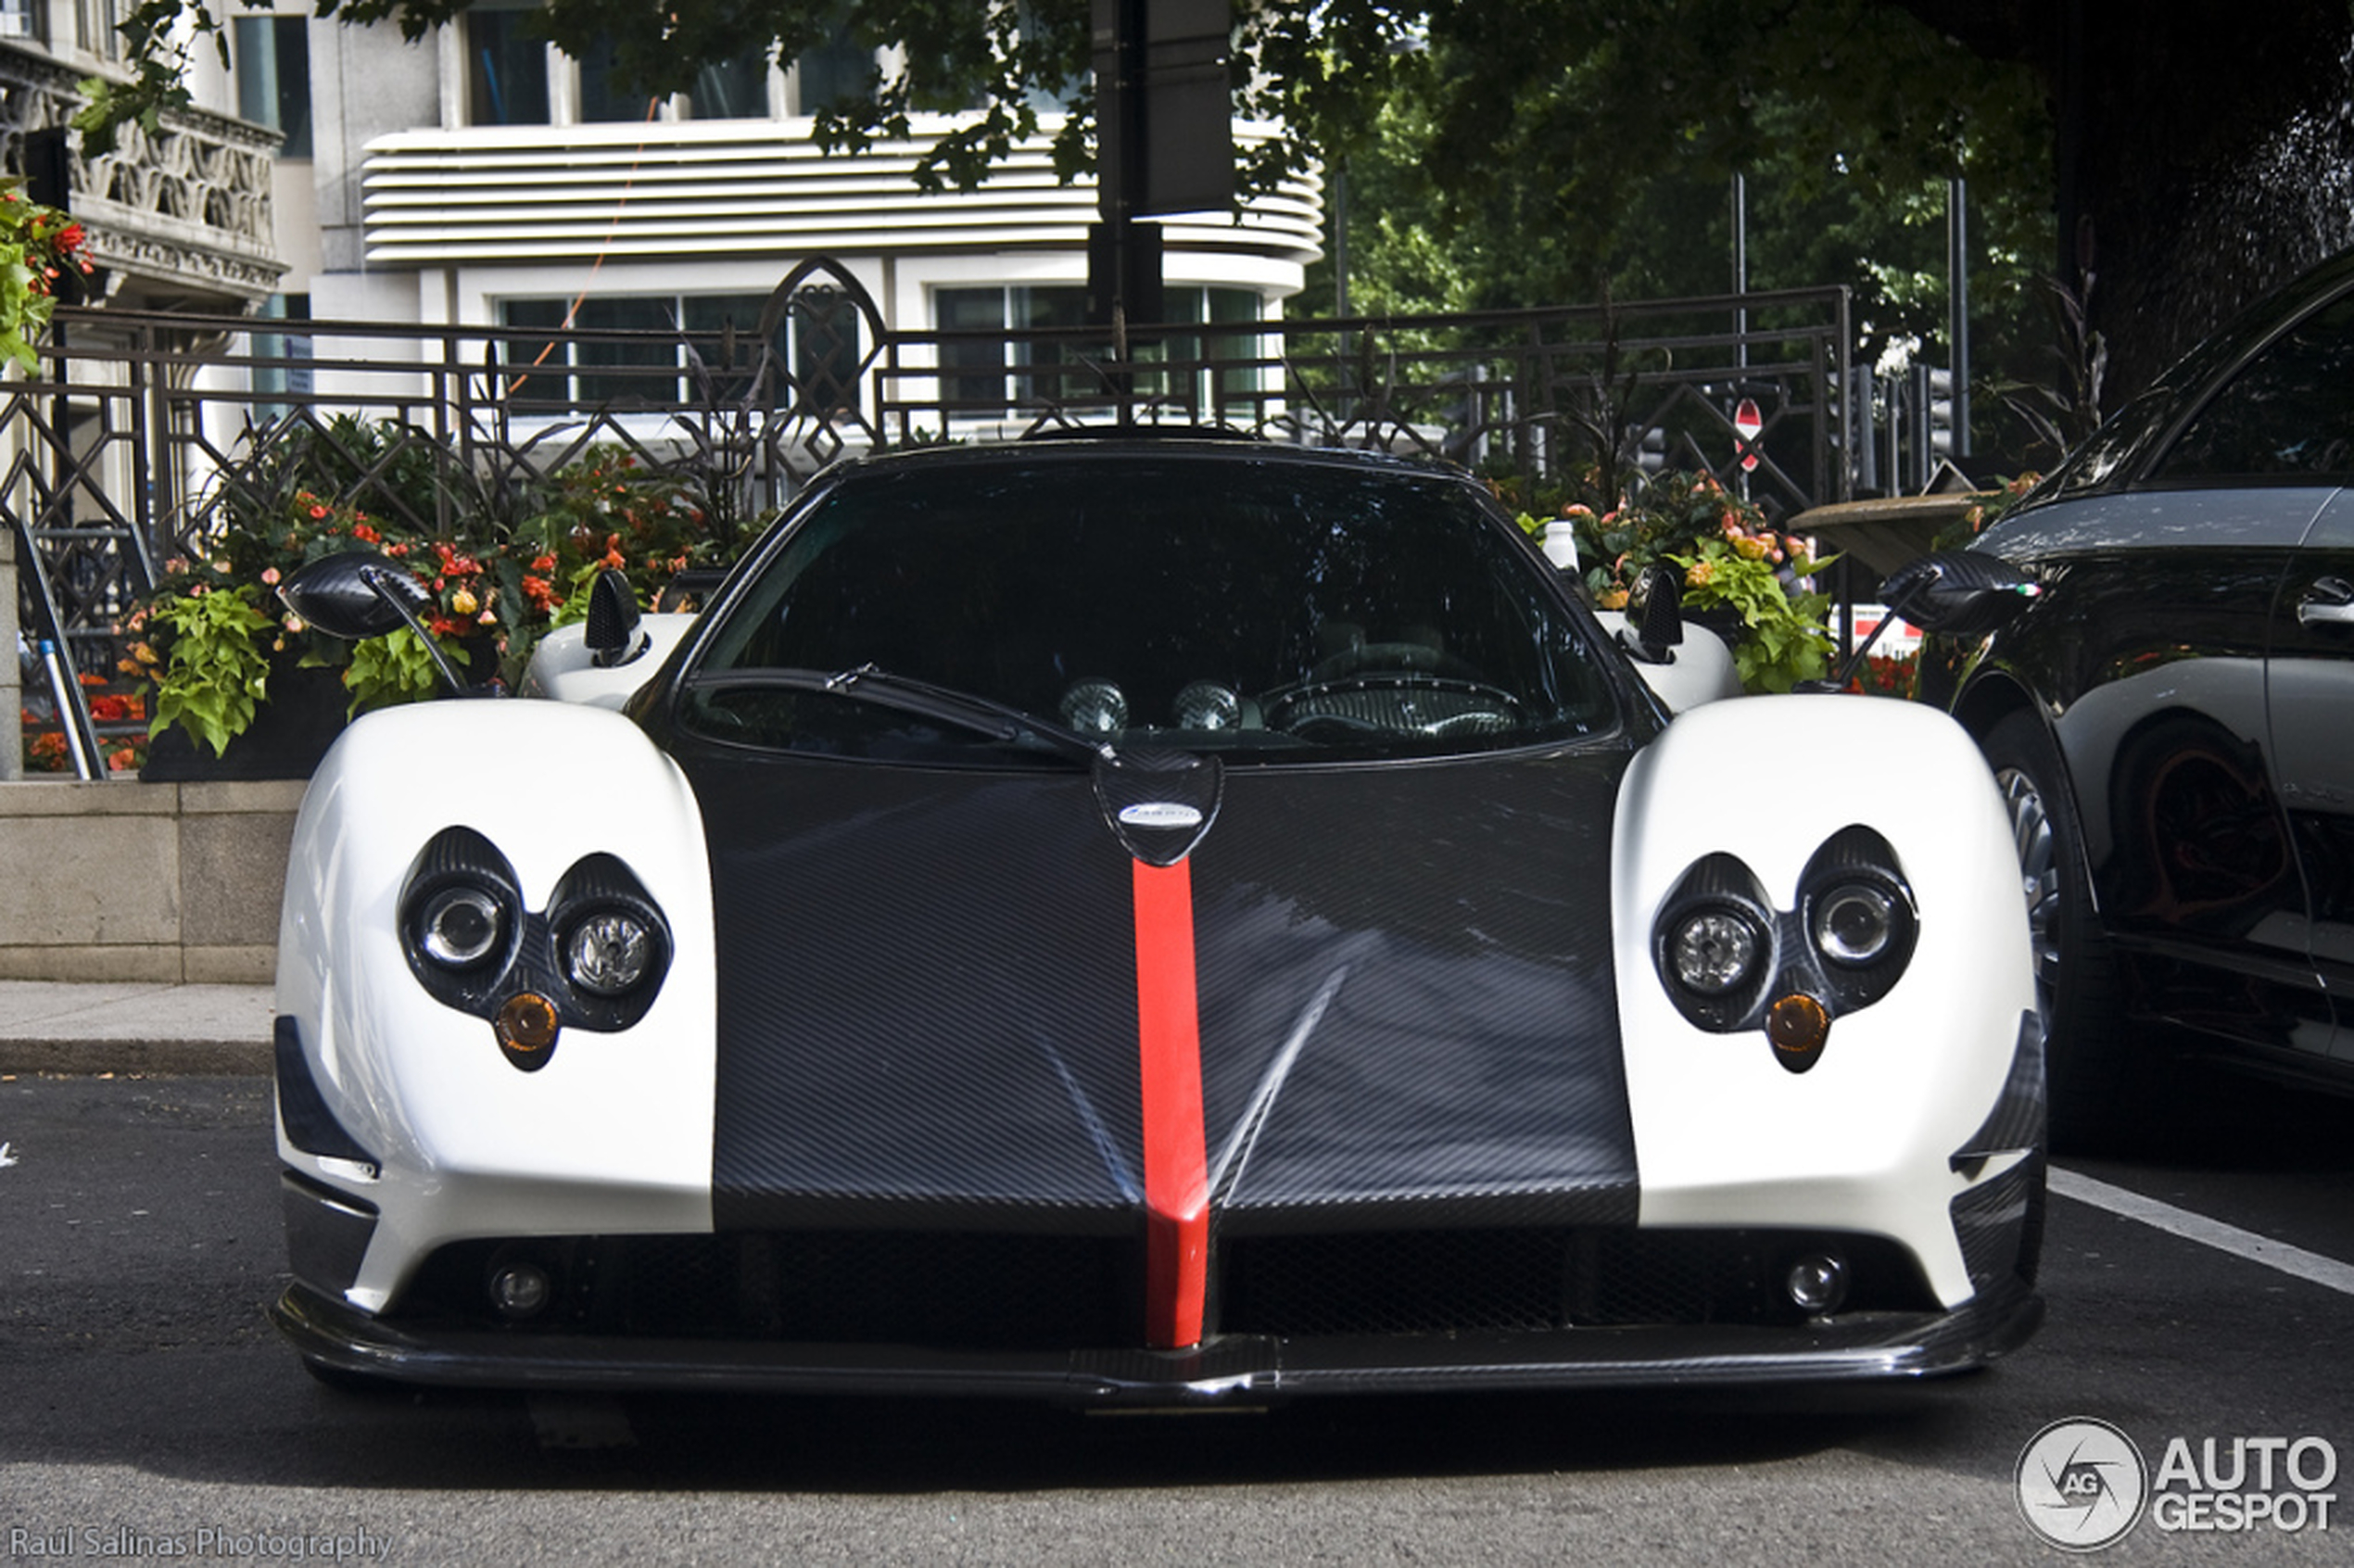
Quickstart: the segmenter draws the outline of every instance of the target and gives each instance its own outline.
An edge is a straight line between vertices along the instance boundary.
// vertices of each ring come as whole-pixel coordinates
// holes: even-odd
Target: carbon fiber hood
[[[705,814],[716,898],[718,1018],[714,1216],[722,1229],[892,1225],[1121,1233],[1136,1222],[1144,1184],[1134,870],[1083,772],[985,773],[707,752],[682,758]],[[1637,1181],[1611,974],[1610,825],[1627,753],[1613,752],[1388,766],[1230,769],[1217,821],[1189,858],[1203,1129],[1216,1222],[1224,1233],[1424,1225],[1632,1222]]]

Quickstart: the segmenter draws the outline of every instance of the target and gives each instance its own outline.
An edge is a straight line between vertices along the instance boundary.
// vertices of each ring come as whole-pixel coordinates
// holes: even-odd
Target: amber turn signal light
[[[1826,1043],[1830,1020],[1825,1007],[1814,998],[1799,992],[1778,997],[1767,1009],[1765,1030],[1779,1061],[1792,1072],[1803,1071],[1812,1067]]]
[[[494,1031],[500,1046],[513,1064],[526,1070],[535,1070],[547,1060],[560,1031],[556,1008],[549,999],[535,993],[525,992],[511,997],[500,1006],[494,1020]]]

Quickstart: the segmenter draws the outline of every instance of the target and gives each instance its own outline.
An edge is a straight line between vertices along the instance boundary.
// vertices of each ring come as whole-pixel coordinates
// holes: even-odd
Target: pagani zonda
[[[362,717],[316,775],[295,832],[277,983],[279,1140],[294,1278],[276,1316],[315,1370],[423,1382],[995,1393],[1169,1403],[1321,1392],[1919,1374],[1981,1364],[2034,1327],[2044,1081],[2024,913],[2006,813],[1966,733],[1931,708],[1829,694],[1706,702],[1672,718],[1627,653],[1473,481],[1379,457],[1133,436],[924,450],[847,463],[815,482],[695,617],[607,615],[550,642],[523,699],[436,702]],[[310,583],[313,618],[402,593],[386,565],[340,558]]]

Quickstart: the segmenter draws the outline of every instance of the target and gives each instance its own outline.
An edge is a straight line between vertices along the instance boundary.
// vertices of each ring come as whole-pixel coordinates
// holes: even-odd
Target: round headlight
[[[1810,925],[1812,939],[1819,952],[1832,962],[1852,967],[1872,964],[1886,954],[1897,932],[1898,919],[1895,900],[1887,890],[1870,883],[1853,883],[1835,888],[1814,903]]]
[[[574,926],[564,939],[563,955],[568,976],[574,984],[601,997],[626,993],[646,977],[654,951],[648,927],[639,916],[625,910],[605,910],[592,914]]]
[[[503,930],[504,916],[499,901],[489,892],[476,886],[449,887],[433,895],[424,907],[420,923],[420,942],[424,955],[435,962],[450,968],[466,968],[481,962],[495,951]]]
[[[1231,730],[1240,723],[1242,711],[1239,698],[1235,692],[1212,681],[1201,680],[1189,683],[1177,692],[1173,714],[1180,728],[1211,731]]]
[[[1669,968],[1677,982],[1701,995],[1723,995],[1741,984],[1754,970],[1762,943],[1756,927],[1746,917],[1730,910],[1715,908],[1697,911],[1679,920],[1665,943]]]
[[[1102,679],[1087,679],[1077,682],[1067,690],[1060,702],[1060,714],[1066,725],[1083,735],[1113,734],[1125,729],[1129,719],[1129,707],[1125,696],[1115,683]]]

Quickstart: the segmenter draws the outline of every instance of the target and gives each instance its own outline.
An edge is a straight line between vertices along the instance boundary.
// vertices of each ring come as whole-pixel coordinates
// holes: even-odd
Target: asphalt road
[[[2159,1162],[2063,1162],[2063,1169],[2202,1222],[2169,1229],[2071,1197],[2054,1199],[2044,1270],[2050,1321],[2026,1350],[1982,1375],[1867,1392],[1481,1397],[1323,1403],[1245,1414],[1102,1417],[988,1404],[659,1397],[579,1400],[457,1394],[354,1397],[315,1386],[261,1317],[282,1278],[268,1084],[253,1079],[19,1079],[0,1083],[0,1560],[283,1562],[344,1553],[397,1565],[460,1562],[1145,1563],[2005,1563],[2062,1561],[2022,1523],[2013,1477],[2024,1447],[2048,1423],[2086,1416],[2115,1423],[2158,1468],[2174,1438],[2248,1460],[2244,1498],[2268,1449],[2234,1439],[2317,1437],[2354,1462],[2354,1110],[2221,1076],[2194,1089],[2202,1127]],[[2354,1493],[2353,1469],[2302,1495],[2306,1527],[2228,1533],[2160,1528],[2154,1512],[2096,1561],[2136,1564],[2354,1561],[2354,1516],[2314,1528],[2315,1498]],[[2309,1481],[2323,1450],[2300,1450]]]

